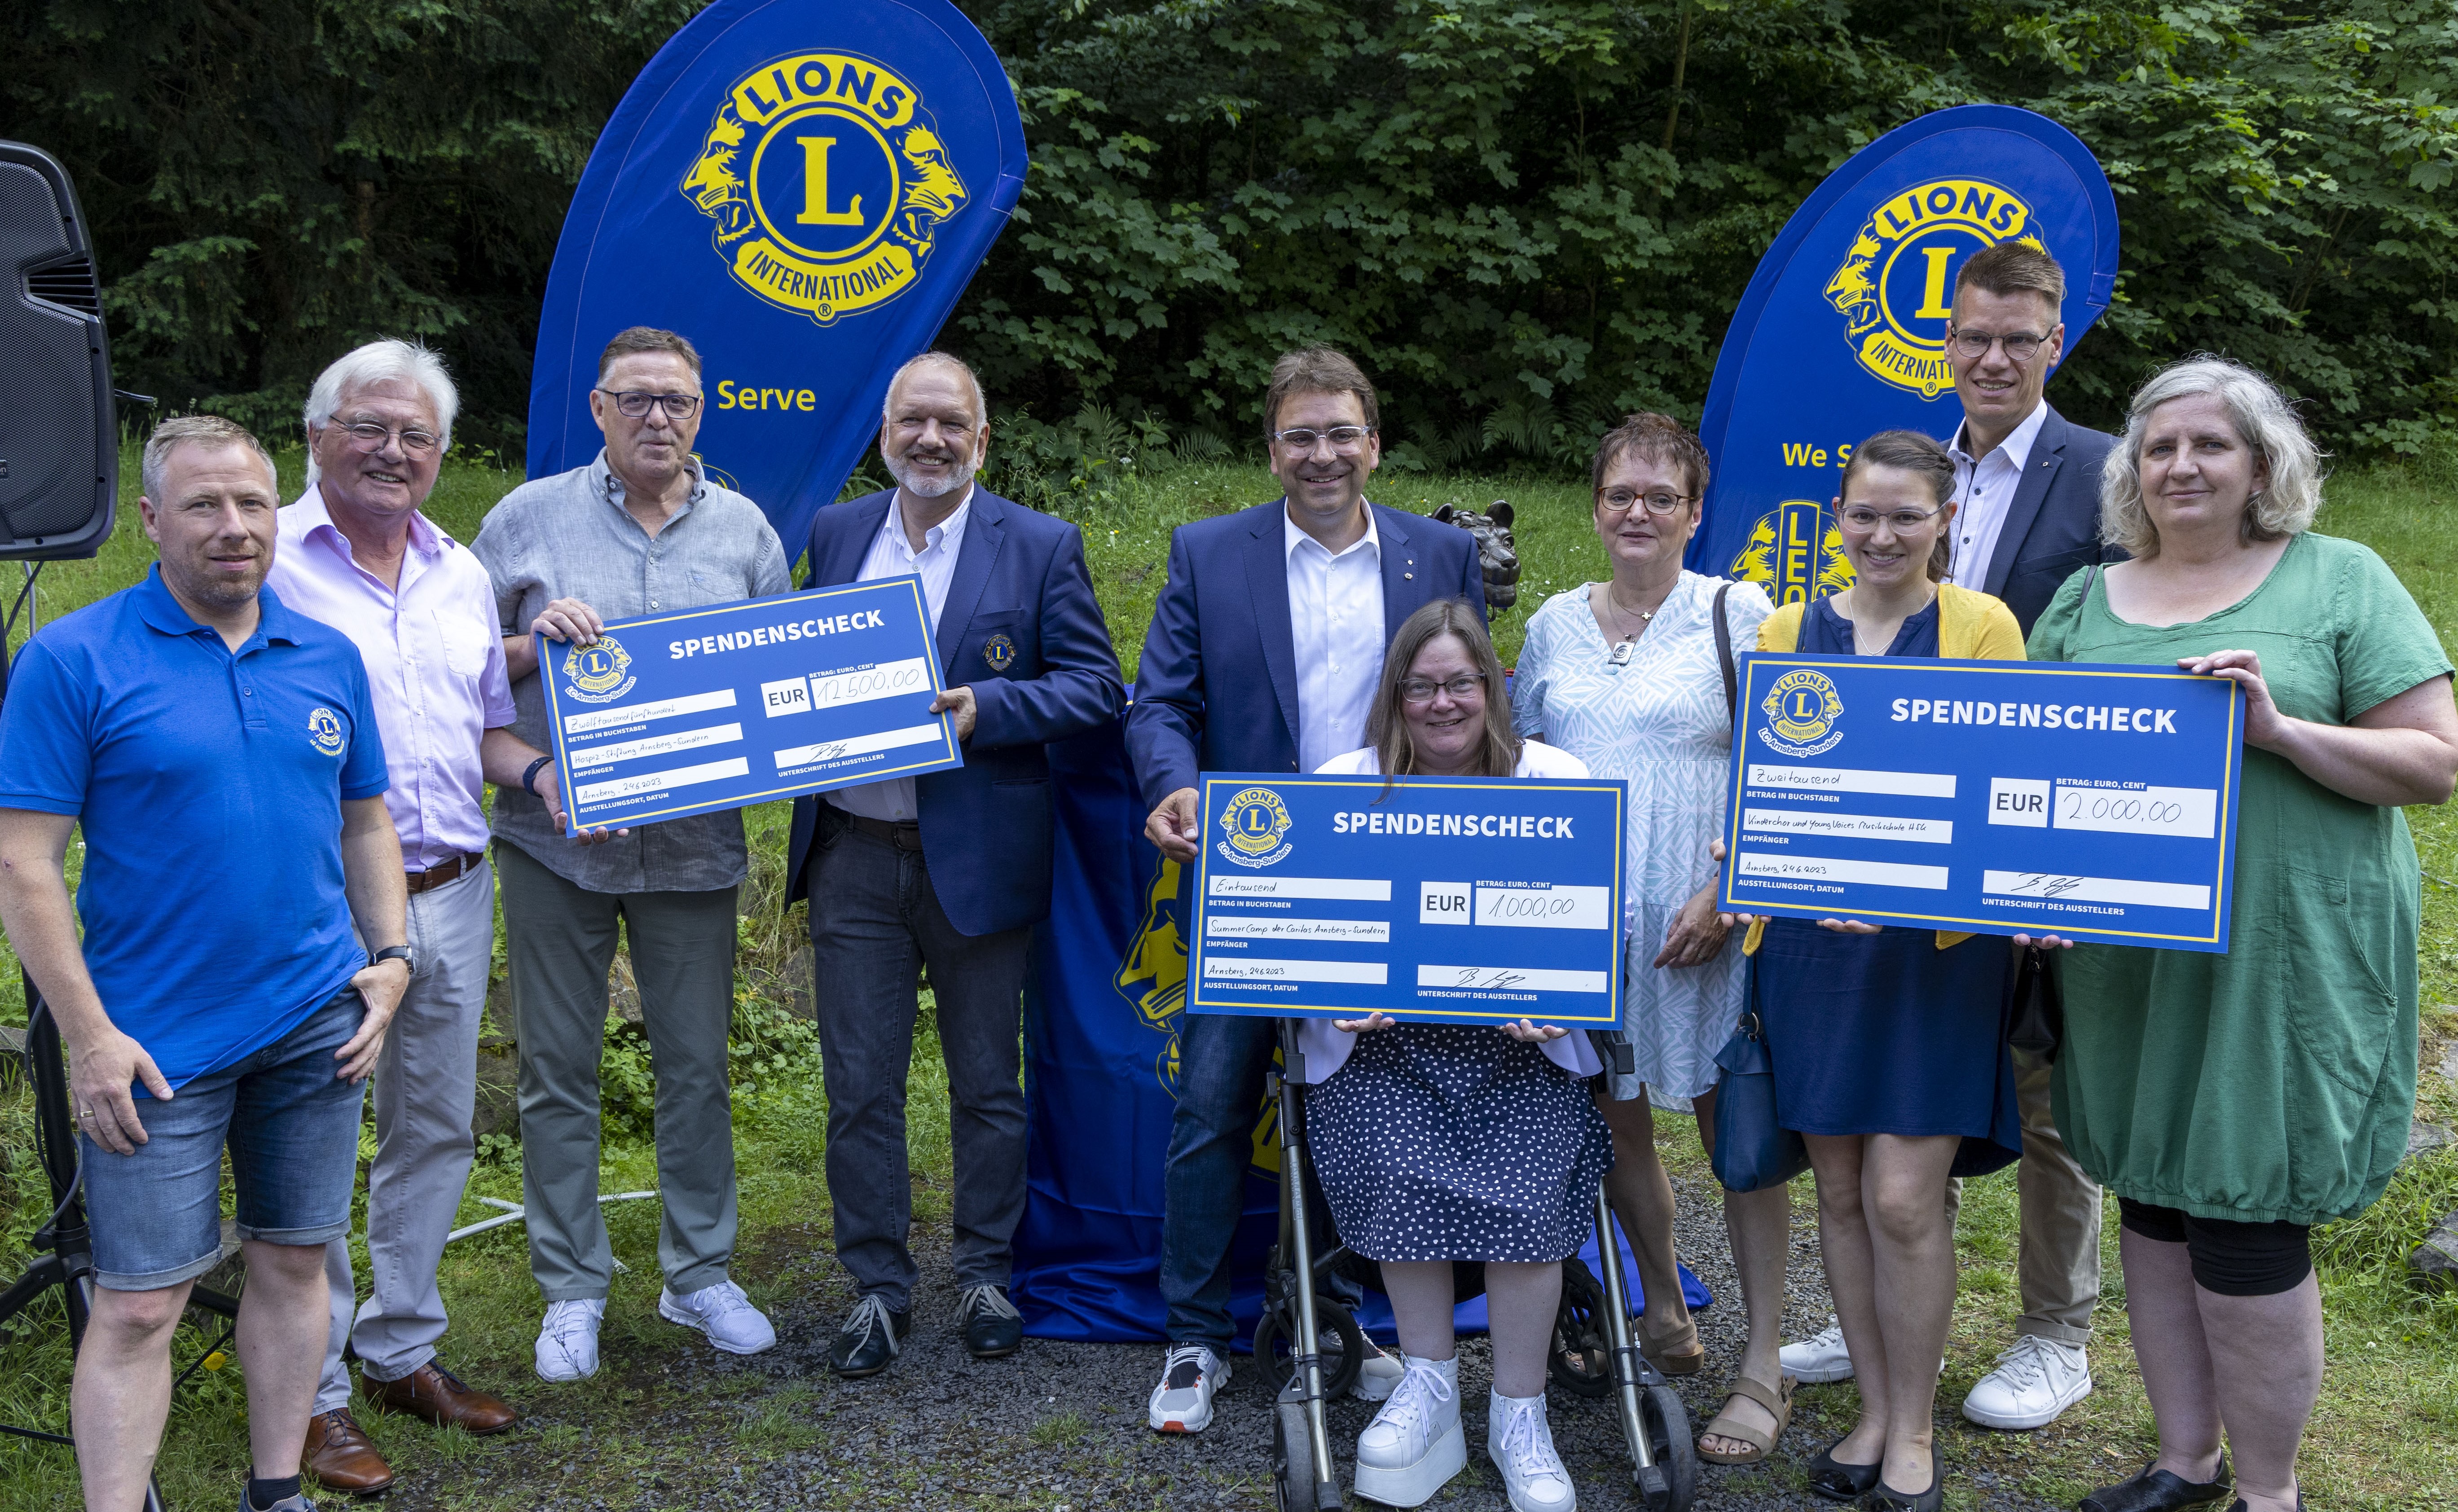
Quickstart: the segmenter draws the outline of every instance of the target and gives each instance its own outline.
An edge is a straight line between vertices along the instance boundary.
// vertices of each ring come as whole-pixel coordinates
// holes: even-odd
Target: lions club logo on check
[[[1823,293],[1846,322],[1845,338],[1864,369],[1883,382],[1932,400],[1954,383],[1946,359],[1944,322],[1952,315],[1952,269],[1970,252],[2010,238],[2041,246],[2027,231],[2033,215],[2029,205],[2004,187],[1979,179],[1945,178],[1919,184],[1888,198],[1865,221]]]
[[[1844,736],[1834,728],[1844,709],[1834,684],[1823,673],[1800,668],[1779,678],[1760,706],[1768,717],[1768,724],[1758,732],[1761,741],[1780,754],[1796,758],[1814,756],[1833,748]]]
[[[700,154],[679,191],[715,222],[714,246],[739,283],[757,296],[823,324],[889,302],[912,285],[932,250],[937,224],[960,212],[969,197],[917,89],[885,66],[855,54],[816,52],[777,58],[738,79],[715,114]]]
[[[1267,788],[1253,787],[1240,790],[1230,798],[1219,818],[1226,837],[1216,847],[1220,855],[1235,864],[1254,868],[1270,865],[1284,858],[1294,847],[1282,839],[1293,822],[1280,795]]]
[[[322,753],[328,756],[342,755],[346,742],[343,724],[334,712],[320,705],[309,713],[307,729],[312,744]]]
[[[611,635],[604,635],[589,646],[573,645],[564,657],[563,668],[569,695],[583,702],[603,703],[620,697],[633,687],[636,679],[628,673],[633,659],[620,642]]]

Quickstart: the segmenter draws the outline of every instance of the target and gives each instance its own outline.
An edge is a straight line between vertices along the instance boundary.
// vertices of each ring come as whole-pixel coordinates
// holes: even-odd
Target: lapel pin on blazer
[[[983,658],[992,672],[1003,673],[1015,660],[1016,649],[1013,642],[1003,632],[992,634],[986,643],[983,652]]]

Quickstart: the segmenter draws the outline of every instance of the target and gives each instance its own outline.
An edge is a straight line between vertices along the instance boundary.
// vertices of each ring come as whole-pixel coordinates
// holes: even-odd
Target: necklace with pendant
[[[1635,612],[1640,623],[1639,629],[1621,637],[1612,650],[1608,669],[1609,673],[1617,675],[1618,672],[1629,664],[1635,655],[1636,639],[1644,632],[1657,611],[1632,611],[1624,610],[1614,598],[1611,585],[1607,584],[1608,604],[1616,616]]]

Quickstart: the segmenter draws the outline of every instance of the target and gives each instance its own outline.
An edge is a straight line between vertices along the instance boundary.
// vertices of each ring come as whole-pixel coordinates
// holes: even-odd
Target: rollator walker
[[[1317,1255],[1305,1198],[1306,1145],[1302,1088],[1275,1069],[1269,1089],[1277,1101],[1281,1161],[1279,1238],[1266,1263],[1264,1310],[1252,1341],[1257,1363],[1278,1389],[1273,1420],[1273,1476],[1278,1512],[1327,1512],[1346,1506],[1329,1443],[1324,1402],[1353,1386],[1370,1347],[1348,1307],[1318,1295],[1318,1287],[1336,1274],[1371,1265],[1342,1246]],[[1697,1494],[1697,1462],[1690,1420],[1679,1396],[1636,1347],[1611,1210],[1600,1186],[1594,1212],[1602,1282],[1575,1256],[1564,1262],[1563,1295],[1549,1363],[1552,1380],[1582,1398],[1614,1398],[1639,1503],[1651,1512],[1687,1512]],[[1296,1021],[1281,1020],[1279,1028],[1282,1066],[1297,1065]],[[1338,1341],[1337,1356],[1321,1353],[1326,1334]]]

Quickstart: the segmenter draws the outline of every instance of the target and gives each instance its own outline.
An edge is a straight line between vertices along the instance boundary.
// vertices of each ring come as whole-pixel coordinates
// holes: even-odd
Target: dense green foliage
[[[1303,338],[1345,342],[1387,383],[1393,463],[1424,467],[1577,454],[1609,416],[1641,404],[1696,414],[1730,312],[1760,253],[1820,176],[1878,134],[1931,109],[1982,99],[2031,105],[2074,129],[2100,155],[2119,192],[2126,265],[2116,305],[2058,384],[2069,411],[2104,422],[2147,363],[2203,347],[2242,356],[2299,388],[2340,450],[2416,449],[2433,429],[2458,428],[2458,9],[2431,0],[968,0],[1017,83],[1034,160],[1023,208],[962,305],[948,340],[982,362],[999,398],[1052,423],[1095,401],[1126,425],[1149,414],[1177,433],[1244,434],[1269,357]],[[692,0],[373,0],[348,7],[300,0],[32,0],[1,15],[0,132],[44,143],[71,163],[98,226],[124,382],[257,418],[289,410],[321,359],[364,334],[414,331],[443,344],[469,382],[473,440],[517,436],[537,305],[561,210],[599,123]],[[1098,461],[1081,425],[1038,440]]]

